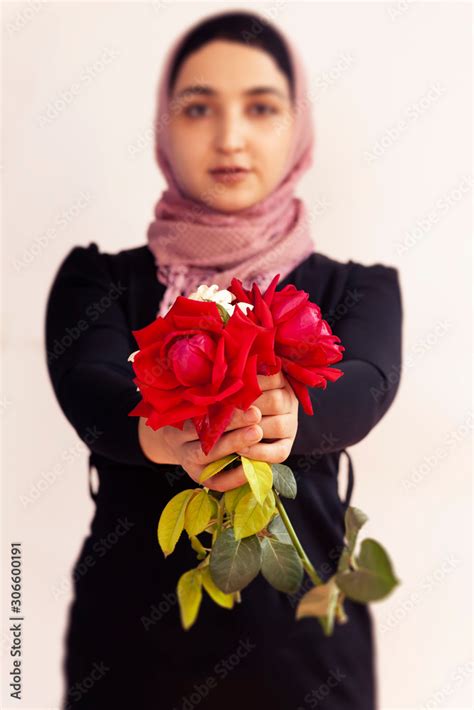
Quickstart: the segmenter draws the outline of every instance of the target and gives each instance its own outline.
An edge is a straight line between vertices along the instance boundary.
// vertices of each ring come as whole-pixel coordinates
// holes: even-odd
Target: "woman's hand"
[[[237,449],[246,447],[251,442],[258,442],[263,436],[263,430],[258,424],[262,418],[260,410],[253,405],[244,413],[241,409],[236,409],[228,425],[221,436],[208,455],[204,454],[193,423],[191,419],[186,420],[182,431],[172,426],[165,426],[155,431],[146,425],[146,417],[139,417],[139,440],[144,454],[155,463],[167,463],[181,466],[195,482],[199,483],[199,478],[204,468],[210,463],[225,456],[235,453]],[[215,476],[203,483],[207,488],[222,491],[234,488],[246,482],[241,464],[234,469]]]
[[[186,421],[182,431],[174,427],[165,426],[155,432],[145,425],[145,420],[142,416],[139,423],[140,441],[145,454],[155,463],[170,463],[180,465],[194,481],[198,482],[203,469],[210,463],[224,456],[236,453],[269,463],[279,463],[284,461],[290,453],[298,429],[298,400],[282,372],[271,376],[257,375],[262,393],[245,413],[236,408],[231,420],[218,441],[208,455],[204,454],[191,419]],[[239,486],[247,482],[242,466],[240,465],[233,469],[217,474],[203,483],[207,488],[218,491],[225,491]],[[253,443],[246,440],[247,433],[251,436],[253,431]],[[262,438],[270,441],[263,442]]]
[[[252,445],[245,444],[235,447],[230,453],[234,452],[256,460],[264,461],[268,463],[280,463],[286,460],[291,451],[298,427],[298,399],[282,372],[269,376],[257,375],[262,394],[254,401],[251,408],[256,408],[259,414],[258,427],[262,429],[264,435]],[[242,466],[240,465],[234,469],[217,474],[205,482],[206,486],[215,490],[222,491],[234,488],[247,482]]]
[[[254,402],[252,406],[257,406],[263,416],[259,424],[263,430],[263,439],[268,440],[236,450],[236,452],[250,458],[271,463],[281,463],[289,456],[297,433],[298,425],[298,400],[291,386],[282,372],[269,376],[257,375],[262,394]]]

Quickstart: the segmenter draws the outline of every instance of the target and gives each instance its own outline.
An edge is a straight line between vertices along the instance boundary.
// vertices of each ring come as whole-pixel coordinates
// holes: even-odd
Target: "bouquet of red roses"
[[[262,393],[257,376],[283,373],[307,415],[314,414],[307,387],[325,388],[345,373],[331,366],[341,360],[345,349],[307,293],[290,284],[277,292],[278,273],[262,295],[255,282],[250,290],[244,289],[240,280],[234,278],[227,290],[218,290],[218,285],[202,285],[188,297],[178,296],[166,315],[133,333],[140,349],[130,355],[135,374],[134,381],[143,398],[128,416],[142,416],[153,430],[169,425],[182,430],[187,419],[193,422],[203,453],[208,455],[227,427],[236,409],[246,411]],[[202,486],[179,491],[165,506],[158,523],[158,542],[166,558],[171,553],[185,530],[200,563],[182,574],[176,586],[182,624],[186,630],[196,621],[204,589],[221,607],[230,609],[241,600],[241,591],[260,573],[278,590],[293,595],[301,586],[305,571],[314,585],[299,601],[295,617],[317,616],[326,635],[332,635],[335,621],[345,624],[344,596],[366,603],[383,598],[399,583],[393,573],[390,561],[382,546],[373,539],[363,540],[358,557],[354,556],[357,533],[368,518],[358,508],[348,507],[345,517],[345,545],[339,560],[337,573],[324,584],[304,551],[280,498],[296,498],[296,480],[288,465],[263,462],[236,453],[213,461],[205,467],[198,481],[202,484],[218,473],[241,463],[247,483],[221,493]],[[211,537],[204,541],[198,537],[203,533]]]

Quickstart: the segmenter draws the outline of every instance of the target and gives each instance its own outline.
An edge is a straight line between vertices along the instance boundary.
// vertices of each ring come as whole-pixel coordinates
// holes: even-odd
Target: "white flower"
[[[244,313],[245,315],[246,313],[246,309],[252,309],[254,308],[253,304],[250,304],[246,302],[238,302],[237,304]]]
[[[213,284],[210,286],[203,284],[198,287],[198,289],[187,297],[193,300],[206,301],[210,301],[220,305],[225,309],[230,317],[233,314],[235,306],[237,304],[246,315],[246,308],[253,309],[253,305],[248,303],[240,302],[232,305],[231,302],[235,297],[232,293],[225,289],[219,290],[218,284]]]

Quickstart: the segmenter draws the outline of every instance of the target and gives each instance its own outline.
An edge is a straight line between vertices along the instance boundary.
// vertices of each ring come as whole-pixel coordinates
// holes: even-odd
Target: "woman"
[[[89,462],[98,471],[99,491],[89,488],[97,509],[73,572],[75,597],[70,610],[66,642],[64,708],[293,708],[324,707],[336,710],[376,708],[375,655],[372,620],[368,606],[345,600],[349,623],[336,626],[333,637],[324,637],[316,618],[294,619],[296,605],[307,584],[293,598],[277,591],[260,575],[242,591],[242,602],[229,612],[204,596],[197,622],[186,633],[181,628],[175,587],[181,572],[196,566],[195,554],[183,537],[172,556],[164,559],[156,539],[157,519],[166,502],[180,490],[193,486],[205,464],[235,450],[271,463],[286,461],[297,475],[298,498],[284,502],[306,552],[324,580],[334,573],[343,542],[344,516],[352,492],[352,467],[349,460],[349,484],[343,501],[338,492],[340,453],[365,437],[387,411],[397,392],[401,360],[402,307],[397,269],[385,265],[336,261],[314,251],[306,206],[292,194],[296,183],[312,162],[313,124],[301,62],[286,38],[258,16],[236,11],[213,16],[192,27],[170,50],[158,90],[156,158],[169,186],[156,206],[146,245],[112,254],[101,252],[95,243],[72,249],[60,266],[49,295],[46,326],[49,373],[61,408],[91,452]],[[189,295],[201,282],[226,287],[235,275],[249,287],[254,280],[263,288],[279,272],[279,290],[288,282],[308,292],[345,346],[341,379],[324,390],[310,389],[315,415],[306,417],[283,376],[259,377],[262,393],[249,410],[250,420],[237,411],[219,444],[204,458],[191,423],[182,432],[170,426],[155,432],[140,418],[127,415],[141,399],[132,380],[134,374],[128,356],[137,348],[132,333],[166,312],[178,294]],[[245,481],[241,467],[217,475],[208,486],[223,491]],[[253,430],[253,443],[244,437]]]

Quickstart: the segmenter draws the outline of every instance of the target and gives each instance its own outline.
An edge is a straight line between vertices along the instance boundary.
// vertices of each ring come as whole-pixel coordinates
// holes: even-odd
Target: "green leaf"
[[[208,464],[203,470],[199,478],[199,482],[202,483],[222,470],[226,466],[237,458],[238,458],[238,454],[233,454],[221,458]]]
[[[283,543],[288,544],[293,544],[290,536],[280,515],[276,515],[271,521],[267,528],[268,531],[278,540]]]
[[[190,536],[191,545],[193,550],[198,553],[198,559],[201,560],[205,558],[207,554],[206,550],[198,538],[194,536]]]
[[[259,532],[266,527],[275,509],[275,498],[271,488],[267,496],[264,501],[263,506],[259,504],[251,490],[239,500],[235,510],[234,521],[234,531],[236,539],[244,538]]]
[[[388,555],[382,546],[375,540],[368,538],[361,543],[361,549],[357,561],[357,569],[353,571],[337,572],[336,581],[339,587],[347,597],[362,603],[366,603],[379,600],[386,597],[400,582],[394,575],[391,562]]]
[[[288,466],[281,464],[272,464],[273,478],[273,485],[279,494],[287,498],[296,499],[297,489],[297,484],[292,470]]]
[[[261,571],[266,580],[275,588],[280,591],[289,594],[295,594],[301,585],[304,573],[302,563],[293,545],[283,543],[278,540],[266,537],[261,541],[262,551],[262,562]]]
[[[197,489],[186,489],[175,496],[169,501],[163,510],[159,520],[157,532],[159,544],[163,552],[165,557],[172,553],[181,534],[184,528],[185,512],[188,502]]]
[[[232,609],[234,605],[234,598],[233,594],[227,594],[220,590],[212,579],[209,567],[206,567],[202,572],[202,582],[203,586],[211,598],[220,606],[228,609]]]
[[[346,545],[342,551],[338,563],[338,572],[343,572],[350,569],[351,558],[348,547]]]
[[[331,635],[334,627],[334,623],[337,605],[340,592],[336,584],[334,575],[325,583],[312,588],[300,599],[296,612],[296,619],[300,619],[304,617],[316,617],[321,619],[324,632],[327,636]]]
[[[368,518],[366,514],[361,510],[355,507],[349,506],[346,511],[345,516],[345,535],[348,545],[348,553],[350,557],[355,549],[356,540],[359,532],[363,525],[367,522]]]
[[[273,483],[273,475],[271,466],[266,462],[250,459],[241,455],[241,461],[245,475],[256,499],[262,506],[265,499],[272,487]]]
[[[225,491],[224,496],[224,503],[227,513],[232,514],[235,510],[237,504],[242,497],[251,490],[249,485],[250,484],[246,483],[236,488]]]
[[[182,574],[178,582],[177,589],[177,595],[179,603],[181,620],[182,625],[185,630],[189,629],[196,620],[199,610],[202,598],[202,572],[198,569],[193,569]]]
[[[192,499],[187,506],[185,514],[185,521],[184,526],[190,537],[197,535],[206,529],[212,516],[214,509],[214,505],[206,491],[201,490]]]
[[[220,303],[216,303],[216,305],[219,311],[224,324],[226,324],[230,317],[229,313],[228,312]]]
[[[250,536],[236,541],[233,528],[228,528],[218,536],[210,555],[209,570],[214,583],[226,594],[239,591],[245,587],[256,577],[260,570],[262,553],[260,543],[256,536]]]

